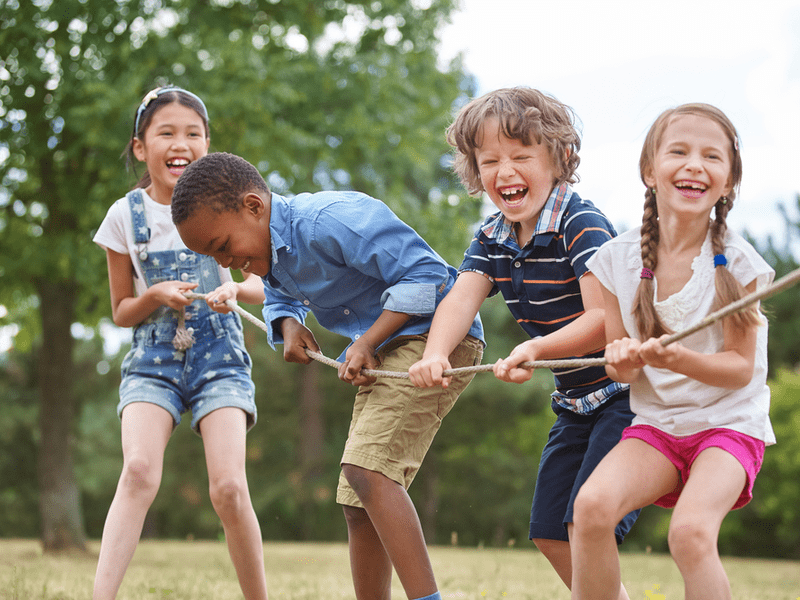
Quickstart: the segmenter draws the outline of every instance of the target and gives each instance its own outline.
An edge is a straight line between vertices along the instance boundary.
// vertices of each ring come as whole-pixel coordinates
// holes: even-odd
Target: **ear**
[[[136,158],[141,162],[146,162],[146,154],[144,144],[141,139],[136,138],[132,138],[132,150]]]
[[[722,196],[728,197],[734,188],[733,184],[729,179],[728,183],[727,183],[725,188],[723,189]]]
[[[242,208],[247,215],[252,215],[259,221],[266,211],[266,204],[263,198],[257,192],[248,192],[242,199]]]
[[[643,173],[643,177],[642,178],[646,186],[650,188],[655,188],[656,181],[651,168],[647,168]]]

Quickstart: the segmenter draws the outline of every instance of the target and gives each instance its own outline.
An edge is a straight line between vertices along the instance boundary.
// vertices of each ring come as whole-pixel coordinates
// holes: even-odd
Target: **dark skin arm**
[[[368,377],[360,373],[363,368],[372,369],[377,365],[374,356],[377,347],[409,320],[408,314],[384,310],[380,316],[366,332],[348,348],[343,364],[339,368],[339,376],[341,380],[356,386],[364,385],[375,381],[375,377]],[[288,362],[307,364],[312,360],[305,352],[306,348],[313,351],[319,352],[319,347],[311,331],[294,318],[284,318],[279,323],[284,340],[284,359]]]

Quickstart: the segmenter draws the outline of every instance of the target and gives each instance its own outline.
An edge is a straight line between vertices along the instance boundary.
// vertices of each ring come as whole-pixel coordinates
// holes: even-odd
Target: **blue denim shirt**
[[[382,202],[359,192],[326,191],[312,194],[304,193],[289,199],[273,193],[271,201],[270,230],[273,256],[270,273],[263,278],[266,296],[263,312],[265,323],[270,324],[268,338],[271,347],[283,342],[280,330],[274,326],[275,320],[291,316],[303,323],[309,311],[313,313],[320,325],[354,341],[370,328],[384,310],[409,314],[413,317],[385,341],[401,336],[428,332],[436,308],[455,282],[456,270],[445,262],[414,230],[402,221]],[[483,341],[481,320],[476,316],[468,334]]]

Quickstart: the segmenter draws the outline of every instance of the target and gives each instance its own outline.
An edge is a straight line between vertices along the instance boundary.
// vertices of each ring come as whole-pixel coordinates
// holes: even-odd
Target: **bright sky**
[[[729,226],[739,232],[746,228],[759,239],[771,234],[783,244],[785,230],[776,205],[793,204],[800,187],[800,0],[670,0],[665,2],[574,0],[461,0],[461,9],[443,32],[442,59],[448,59],[462,51],[466,70],[476,76],[480,94],[502,87],[525,85],[547,92],[573,107],[583,124],[579,193],[597,204],[621,231],[640,224],[644,189],[638,174],[638,158],[647,129],[662,110],[682,103],[700,101],[716,105],[731,118],[741,137],[744,174],[739,197],[729,217]],[[792,248],[800,256],[796,239]]]

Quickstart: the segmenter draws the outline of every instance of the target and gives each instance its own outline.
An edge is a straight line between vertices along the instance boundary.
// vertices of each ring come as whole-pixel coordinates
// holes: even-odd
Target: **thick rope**
[[[768,285],[710,314],[695,324],[684,330],[674,333],[660,342],[665,346],[680,340],[733,314],[741,311],[760,300],[774,295],[796,284],[800,279],[800,267]],[[607,364],[605,358],[588,358],[584,359],[573,359],[528,361],[521,363],[520,367],[528,369],[543,368],[577,368],[591,366],[603,366]],[[239,307],[235,301],[227,300],[224,304],[267,333],[268,329],[265,323],[247,311]],[[493,365],[488,364],[444,370],[442,376],[448,376],[489,371],[493,371]],[[361,373],[367,376],[401,379],[409,379],[408,372],[395,372],[376,369],[362,369]],[[342,363],[305,348],[306,353],[310,358],[337,369]],[[185,297],[204,299],[207,295],[191,292],[184,292]]]

